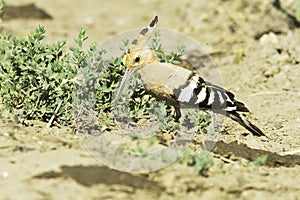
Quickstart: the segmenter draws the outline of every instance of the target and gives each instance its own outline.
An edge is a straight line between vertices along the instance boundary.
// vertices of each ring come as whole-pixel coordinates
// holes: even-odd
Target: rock
[[[277,35],[272,32],[265,34],[261,37],[259,41],[260,43],[260,44],[264,45],[271,44],[269,43],[274,44],[278,43],[279,40],[278,39]]]

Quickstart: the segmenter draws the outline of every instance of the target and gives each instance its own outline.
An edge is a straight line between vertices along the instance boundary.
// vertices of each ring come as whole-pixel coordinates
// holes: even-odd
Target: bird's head
[[[124,56],[123,59],[123,63],[126,67],[127,68],[122,80],[116,96],[112,104],[116,104],[121,95],[127,81],[132,73],[139,69],[148,64],[153,63],[158,61],[158,59],[154,51],[148,47],[147,48],[147,43],[151,37],[152,32],[153,33],[155,25],[156,25],[158,21],[158,17],[156,15],[155,17],[151,22],[148,27],[145,28],[141,30],[137,37],[132,42],[130,48]]]
[[[148,64],[152,63],[157,62],[157,57],[153,50],[149,49],[136,49],[138,50],[133,50],[128,52],[128,53],[124,55],[123,60],[124,65],[125,65],[128,71],[133,70],[135,71],[139,69]]]

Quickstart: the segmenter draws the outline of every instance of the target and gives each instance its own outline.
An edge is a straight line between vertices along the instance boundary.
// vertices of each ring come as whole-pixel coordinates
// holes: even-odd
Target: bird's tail
[[[229,111],[231,112],[220,113],[226,115],[228,117],[237,122],[244,127],[254,135],[259,136],[266,136],[261,130],[246,119],[238,113],[235,111]]]

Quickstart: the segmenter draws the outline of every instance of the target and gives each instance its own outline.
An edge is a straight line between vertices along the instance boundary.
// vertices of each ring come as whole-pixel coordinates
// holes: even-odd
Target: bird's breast
[[[154,64],[149,64],[143,67],[137,71],[144,84],[145,88],[154,96],[158,99],[164,100],[169,104],[174,106],[178,106],[178,97],[174,93],[175,90],[185,85],[190,78],[193,74],[193,72],[184,68],[168,63],[152,63]]]

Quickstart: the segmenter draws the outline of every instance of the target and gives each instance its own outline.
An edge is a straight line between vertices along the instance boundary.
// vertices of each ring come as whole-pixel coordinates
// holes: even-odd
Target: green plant
[[[70,125],[72,117],[72,93],[74,89],[74,79],[77,74],[78,69],[85,58],[85,53],[82,52],[80,44],[86,39],[85,31],[81,30],[77,40],[78,47],[72,47],[73,54],[67,53],[64,48],[66,44],[66,39],[51,45],[46,45],[41,42],[45,37],[45,31],[44,27],[40,26],[29,34],[27,38],[19,38],[13,37],[9,34],[2,32],[0,36],[2,41],[0,49],[0,95],[5,106],[10,112],[14,114],[16,120],[22,123],[26,123],[30,120],[37,120],[48,121],[55,116],[54,121],[56,125]]]
[[[179,162],[186,165],[194,167],[195,170],[199,175],[207,177],[209,169],[213,166],[214,162],[213,157],[209,152],[201,151],[200,153],[196,152],[192,149],[191,148],[187,148],[184,153],[182,157],[180,158]]]
[[[16,38],[4,32],[1,33],[0,62],[0,95],[5,106],[10,112],[14,114],[16,120],[25,124],[30,120],[37,120],[48,121],[55,116],[54,121],[57,125],[66,125],[71,124],[72,116],[72,98],[79,100],[82,106],[82,99],[91,98],[87,102],[94,102],[89,105],[94,107],[96,112],[100,112],[99,116],[103,116],[103,124],[107,127],[112,124],[108,118],[107,113],[111,113],[111,102],[120,80],[125,71],[125,68],[120,57],[114,58],[104,62],[101,56],[107,52],[103,49],[98,49],[95,43],[91,44],[88,51],[83,51],[83,44],[87,37],[85,29],[81,29],[75,42],[77,46],[70,48],[71,54],[65,50],[66,41],[63,40],[51,45],[45,45],[41,42],[45,37],[45,31],[44,27],[40,26],[29,34],[28,38]],[[147,94],[141,83],[134,90],[133,96],[129,100],[129,105],[130,116],[137,117],[147,112],[149,105],[153,102],[154,98]],[[121,47],[124,51],[127,49],[128,41],[124,39]],[[77,96],[73,96],[74,89],[76,89]],[[83,113],[74,113],[77,115]],[[84,81],[80,80],[82,77]]]
[[[189,129],[195,127],[197,128],[197,133],[200,134],[207,134],[208,132],[209,126],[211,122],[211,116],[202,112],[202,113],[197,110],[193,109],[191,110],[187,110],[183,123],[183,125]]]
[[[300,0],[298,0],[296,4],[295,13],[296,18],[299,23],[300,21]]]
[[[4,0],[0,0],[0,23],[2,21],[2,17],[5,5],[5,4]]]
[[[268,157],[267,155],[263,155],[265,156],[261,156],[257,158],[252,162],[254,166],[261,166],[266,164]]]
[[[87,94],[93,96],[93,102],[96,98],[100,109],[110,103],[110,98],[103,86],[107,80],[111,80],[111,76],[117,82],[121,72],[115,69],[118,73],[111,73],[111,71],[102,71],[110,78],[99,81],[96,77],[100,74],[103,66],[102,55],[107,52],[102,49],[98,49],[94,42],[87,51],[83,51],[83,44],[87,37],[85,29],[80,29],[77,40],[75,39],[76,47],[70,47],[71,53],[65,50],[66,40],[63,40],[51,45],[45,45],[41,42],[45,37],[45,31],[44,27],[40,26],[29,34],[28,38],[19,38],[13,37],[5,32],[1,33],[1,38],[2,44],[0,48],[0,87],[0,93],[3,102],[7,110],[14,114],[16,121],[23,123],[28,123],[28,120],[36,120],[49,121],[54,115],[54,123],[59,126],[62,125],[71,125],[73,117],[72,103],[75,87],[79,99],[87,98]],[[84,85],[77,84],[82,76],[84,79]],[[115,88],[107,84],[107,88],[112,92]],[[104,122],[107,127],[110,124],[108,118]],[[98,89],[95,96],[95,89]],[[96,87],[99,85],[103,87]]]
[[[160,40],[160,35],[159,31],[155,31],[157,32],[154,32],[154,36],[151,43],[151,49],[153,49],[158,55],[160,59],[160,63],[161,62],[171,63],[176,65],[181,63],[181,58],[183,55],[183,51],[184,53],[185,46],[183,45],[178,46],[176,50],[174,51],[169,52],[169,55],[168,53],[164,48],[163,50],[162,44]]]
[[[93,126],[100,126],[101,130],[110,130],[114,125],[114,121],[112,120],[114,109],[120,111],[135,122],[146,119],[149,120],[159,120],[161,123],[161,131],[175,132],[179,129],[179,125],[166,110],[166,106],[164,102],[159,102],[147,92],[139,79],[131,79],[128,84],[129,89],[124,92],[123,99],[117,108],[113,108],[111,103],[125,70],[125,66],[122,62],[122,57],[114,57],[104,61],[102,58],[108,51],[98,48],[97,43],[92,43],[87,50],[83,50],[83,45],[87,37],[85,29],[80,29],[78,36],[75,40],[76,45],[71,47],[69,52],[66,49],[66,39],[50,45],[42,44],[45,37],[45,31],[44,27],[40,26],[30,33],[27,38],[18,38],[4,32],[0,35],[1,42],[0,53],[0,93],[2,102],[7,110],[11,112],[17,121],[23,123],[29,123],[29,120],[42,120],[58,126],[67,125],[71,125],[74,118],[76,123]],[[152,42],[152,47],[160,56],[163,62],[170,62],[175,64],[179,62],[184,50],[183,46],[177,48],[177,50],[167,55],[162,47],[159,38],[159,33],[157,32]],[[128,39],[123,39],[120,48],[126,54],[129,43]]]
[[[103,63],[102,57],[106,52],[106,50],[97,48],[97,46],[94,42],[90,47],[89,52],[85,52],[81,49],[83,42],[86,38],[85,31],[86,30],[82,29],[79,34],[78,39],[74,41],[77,43],[80,48],[70,48],[74,55],[72,63],[79,67],[78,72],[75,79],[75,90],[72,98],[73,105],[73,109],[74,127],[76,132],[81,133],[86,133],[87,130],[89,134],[95,134],[90,131],[96,130],[96,134],[99,128],[103,131],[111,125],[111,121],[108,116],[105,115],[101,116],[100,127],[99,126],[99,121],[98,114],[95,109],[95,103],[97,99],[96,91],[97,83],[99,82],[100,78],[101,71],[103,67]]]

